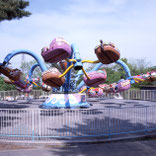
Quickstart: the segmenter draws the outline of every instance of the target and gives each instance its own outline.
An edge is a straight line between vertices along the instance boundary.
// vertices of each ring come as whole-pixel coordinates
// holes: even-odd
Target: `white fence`
[[[8,99],[14,100],[28,98],[35,98],[33,99],[45,98],[52,94],[52,92],[45,92],[41,90],[34,90],[30,93],[29,94],[20,92],[16,90],[13,90],[9,91],[0,91],[0,99],[3,100],[10,100]]]
[[[71,110],[67,109],[59,110],[53,110],[25,109],[21,110],[17,109],[13,110],[9,109],[0,109],[0,139],[31,140],[45,140],[64,139],[68,139],[92,137],[104,137],[105,139],[110,138],[116,137],[120,137],[124,134],[129,136],[132,133],[146,133],[150,130],[156,130],[156,105],[151,107],[142,107],[132,108],[114,109],[110,108],[104,109],[87,109]]]
[[[51,92],[45,92],[41,90],[33,90],[29,95],[24,93],[19,92],[15,90],[11,91],[0,91],[0,100],[6,100],[11,99],[15,100],[23,98],[27,98],[29,96],[31,98],[37,99],[41,98],[45,98],[49,96],[49,95],[53,93]],[[124,99],[133,100],[137,100],[152,101],[156,101],[156,90],[127,90],[129,91],[121,92],[120,94],[123,98]],[[112,98],[116,97],[117,96],[119,95],[117,94],[108,94],[104,96],[106,96]]]
[[[43,140],[66,139],[72,139],[73,140],[77,138],[95,137],[106,138],[121,137],[121,135],[128,136],[132,133],[147,133],[150,131],[156,131],[156,105],[149,106],[143,106],[125,108],[124,107],[118,108],[81,109],[52,109],[48,110],[44,109],[0,109],[0,139],[5,139],[24,140]],[[156,91],[148,91],[130,90],[120,94],[126,99],[132,99],[156,101]],[[0,92],[0,96],[1,100],[5,100],[9,97],[15,99],[24,98],[25,94],[20,93],[16,91],[9,91],[7,92]],[[33,98],[41,98],[46,97],[52,93],[48,93],[38,90],[32,92],[29,96]],[[114,94],[111,94],[109,96],[113,98]]]
[[[156,101],[156,90],[127,90],[129,91],[122,92],[121,95],[122,95],[124,99],[132,100],[136,100],[151,101]]]

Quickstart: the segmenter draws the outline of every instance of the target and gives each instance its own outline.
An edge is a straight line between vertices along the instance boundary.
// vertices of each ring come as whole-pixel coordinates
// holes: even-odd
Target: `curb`
[[[152,133],[154,134],[142,135],[127,137],[123,137],[111,139],[98,139],[90,140],[92,139],[88,140],[87,139],[85,140],[78,140],[72,141],[74,140],[70,140],[66,141],[68,140],[51,141],[31,141],[11,140],[13,141],[9,140],[8,141],[6,140],[0,140],[1,142],[0,144],[4,144],[2,145],[9,144],[25,146],[38,146],[36,147],[43,146],[48,146],[46,145],[53,147],[63,147],[67,146],[82,145],[96,144],[109,143],[125,142],[136,141],[140,141],[156,139],[156,133]]]

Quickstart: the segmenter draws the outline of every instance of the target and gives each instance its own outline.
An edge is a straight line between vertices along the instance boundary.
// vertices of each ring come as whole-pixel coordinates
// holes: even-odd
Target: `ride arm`
[[[28,81],[32,82],[32,76],[35,69],[35,68],[39,66],[39,64],[34,64],[29,71],[28,76]]]
[[[35,55],[37,54],[32,51],[27,50],[23,49],[19,49],[21,50],[15,50],[8,54],[5,58],[3,62],[4,67],[11,59],[13,57],[16,55],[21,54],[27,54],[31,56],[36,60],[40,67],[42,71],[43,72],[47,70],[46,66],[44,64],[41,59],[40,59],[38,55]]]
[[[66,69],[64,73],[59,76],[59,78],[61,78],[67,74],[74,66],[73,64],[71,65]]]
[[[82,93],[88,89],[86,88],[83,89],[83,90],[78,93]]]
[[[88,60],[82,60],[82,63],[99,63],[101,61],[98,60],[94,61]]]

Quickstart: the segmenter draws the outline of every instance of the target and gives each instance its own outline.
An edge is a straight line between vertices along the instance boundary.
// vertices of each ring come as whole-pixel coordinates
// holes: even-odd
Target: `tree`
[[[23,10],[28,6],[29,6],[29,2],[28,1],[20,0],[0,0],[0,22],[4,20],[20,19],[21,18],[25,16],[25,17],[29,17],[27,16],[31,15],[31,13],[27,11]]]
[[[20,67],[22,71],[24,71],[23,75],[24,79],[28,74],[31,68],[34,64],[37,64],[36,60],[33,60],[28,62],[24,62],[20,65],[22,66]],[[40,68],[38,67],[36,68],[35,69],[33,73],[32,77],[37,78],[37,77],[41,77],[42,73]]]
[[[4,82],[4,77],[1,76],[0,79],[0,91],[13,90],[15,90],[15,86],[11,84],[8,84]]]

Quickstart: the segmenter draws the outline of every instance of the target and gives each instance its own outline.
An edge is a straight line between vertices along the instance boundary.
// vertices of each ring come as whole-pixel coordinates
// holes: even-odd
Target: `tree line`
[[[130,70],[132,76],[134,76],[140,74],[144,74],[153,70],[156,70],[156,66],[150,66],[150,64],[144,59],[134,59],[130,61],[126,58],[121,58],[121,60],[125,62],[128,66]],[[122,67],[114,63],[109,65],[104,65],[99,69],[105,69],[107,73],[107,79],[105,83],[108,84],[110,84],[118,81],[121,79],[126,79],[125,71],[124,71]],[[33,65],[37,63],[34,59],[33,61],[25,62],[22,63],[19,70],[24,71],[22,78],[23,77],[24,79],[27,75],[32,66]],[[0,79],[0,90],[11,90],[15,89],[15,86],[13,85],[9,85],[4,82],[4,76],[1,76]],[[140,85],[156,85],[156,81],[154,82],[143,82],[138,84],[134,84],[133,83],[132,88],[140,88]],[[41,78],[42,74],[42,73],[39,67],[38,67],[34,70],[32,78],[33,77],[36,78]],[[47,68],[53,67],[58,68],[63,74],[63,72],[60,67],[59,63],[55,63],[51,64],[49,63],[45,65],[47,66]],[[86,71],[90,71],[95,65],[92,64],[92,65],[87,68]],[[81,75],[80,78],[77,82],[77,86],[83,79],[83,78]],[[74,71],[73,69],[73,78],[75,73],[76,76],[77,71]],[[37,89],[39,89],[38,87]]]

